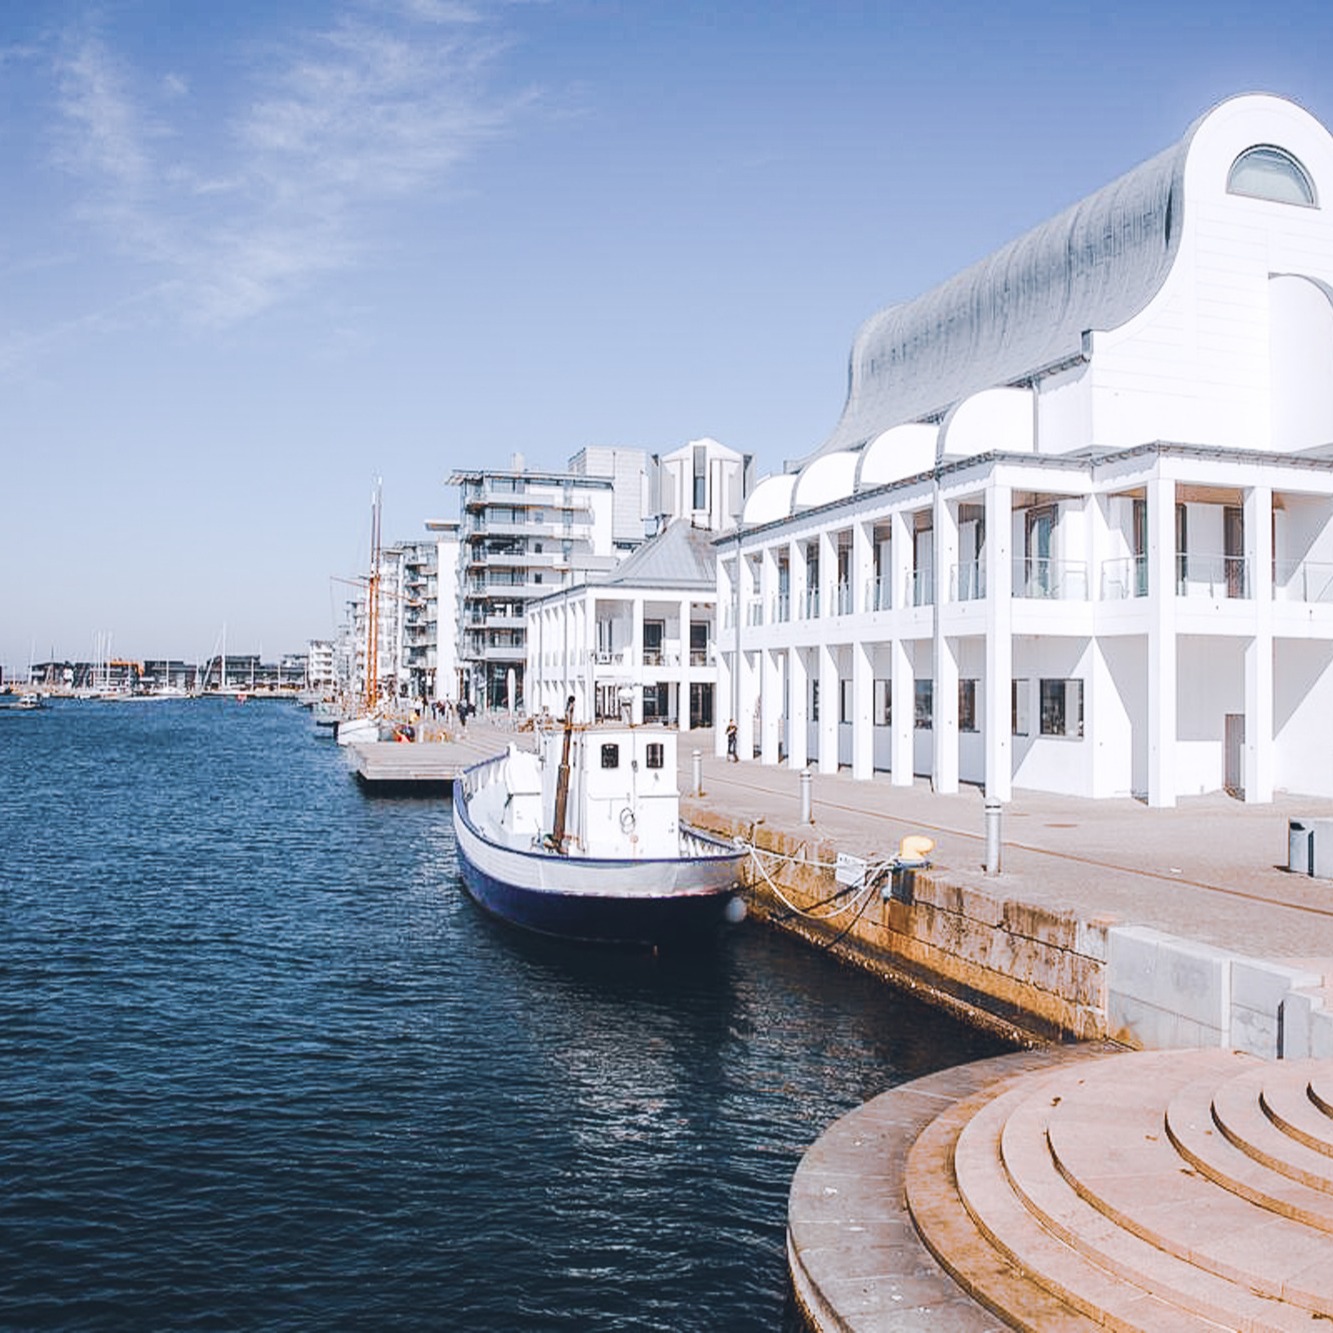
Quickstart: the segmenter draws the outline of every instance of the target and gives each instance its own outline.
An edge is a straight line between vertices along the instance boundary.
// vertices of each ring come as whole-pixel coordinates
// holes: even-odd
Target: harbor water
[[[662,957],[569,947],[523,937],[484,916],[461,892],[448,800],[368,798],[349,776],[343,756],[293,704],[219,701],[71,702],[0,716],[0,1320],[5,1329],[780,1330],[793,1324],[783,1251],[787,1189],[801,1154],[831,1120],[897,1082],[998,1051],[994,1042],[776,932],[746,922],[701,954]]]

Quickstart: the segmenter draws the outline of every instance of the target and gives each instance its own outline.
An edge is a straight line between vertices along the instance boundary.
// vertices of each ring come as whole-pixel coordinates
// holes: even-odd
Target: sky
[[[855,330],[876,311],[928,289],[1178,140],[1199,115],[1235,92],[1278,92],[1333,126],[1333,7],[1324,0],[1126,0],[1099,6],[1020,0],[732,0],[99,0],[0,0],[0,666],[21,673],[31,660],[92,658],[102,635],[116,656],[202,659],[218,647],[276,657],[336,631],[349,580],[368,566],[371,492],[382,477],[385,539],[420,537],[426,519],[457,517],[454,468],[563,465],[585,445],[616,445],[663,453],[705,435],[753,456],[760,476],[813,452],[837,425]]]

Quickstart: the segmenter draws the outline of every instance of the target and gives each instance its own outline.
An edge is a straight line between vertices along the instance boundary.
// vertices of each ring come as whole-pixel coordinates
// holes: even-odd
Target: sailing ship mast
[[[380,548],[381,536],[380,524],[382,493],[382,481],[377,479],[372,501],[370,569],[367,587],[367,641],[365,695],[365,712],[370,713],[376,705],[378,693],[379,595],[381,553]]]

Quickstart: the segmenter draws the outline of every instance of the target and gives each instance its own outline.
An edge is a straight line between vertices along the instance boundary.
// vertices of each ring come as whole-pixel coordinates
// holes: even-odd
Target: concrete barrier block
[[[1314,1058],[1326,1059],[1333,1058],[1333,1015],[1325,1006],[1326,995],[1321,989],[1290,992],[1283,1001],[1283,1057],[1289,1059]]]
[[[1284,1030],[1284,1004],[1291,992],[1319,985],[1322,979],[1315,973],[1270,962],[1237,956],[1232,961],[1231,991],[1230,1042],[1233,1048],[1268,1059],[1280,1058],[1286,1045]]]
[[[1142,927],[1115,927],[1108,932],[1107,994],[1109,1028],[1113,1034],[1124,1028],[1135,1036],[1133,1043],[1145,1049],[1164,1049],[1173,1046],[1221,1046],[1230,1043],[1230,980],[1232,956],[1224,951]]]

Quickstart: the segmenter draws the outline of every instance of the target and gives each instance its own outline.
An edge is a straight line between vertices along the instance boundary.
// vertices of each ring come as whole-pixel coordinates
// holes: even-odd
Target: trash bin
[[[1292,819],[1289,822],[1289,848],[1287,868],[1289,872],[1313,876],[1314,850],[1314,830],[1304,821]]]

